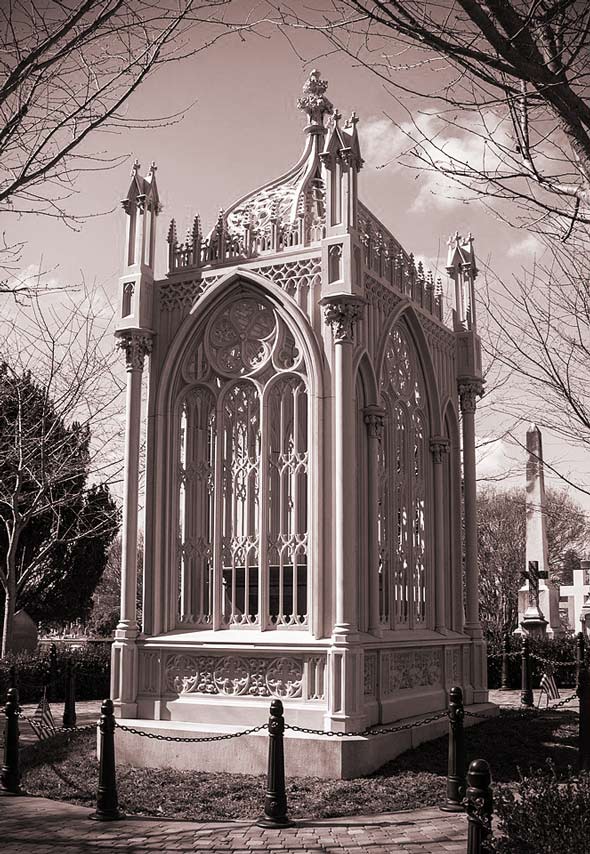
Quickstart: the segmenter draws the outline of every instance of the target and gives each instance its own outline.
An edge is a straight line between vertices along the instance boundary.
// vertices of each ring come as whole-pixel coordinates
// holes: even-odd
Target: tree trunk
[[[2,634],[2,646],[0,655],[3,657],[12,650],[14,626],[14,617],[16,608],[17,590],[16,567],[16,548],[18,541],[18,533],[14,532],[8,551],[6,558],[6,567],[7,583],[4,591],[5,595],[4,618]]]
[[[2,636],[2,644],[0,657],[3,657],[11,650],[13,638],[14,620],[16,600],[14,594],[5,590],[4,616]]]

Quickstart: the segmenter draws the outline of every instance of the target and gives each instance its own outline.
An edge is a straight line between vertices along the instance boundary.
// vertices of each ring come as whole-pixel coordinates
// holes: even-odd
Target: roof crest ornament
[[[303,88],[303,97],[299,98],[297,102],[298,109],[307,113],[309,119],[308,124],[308,128],[320,129],[324,130],[324,115],[333,113],[334,109],[333,105],[325,95],[328,86],[328,82],[320,78],[320,71],[313,69]]]

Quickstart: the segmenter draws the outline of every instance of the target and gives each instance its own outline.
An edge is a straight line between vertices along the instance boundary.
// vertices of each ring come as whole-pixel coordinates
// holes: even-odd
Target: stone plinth
[[[426,741],[445,735],[448,730],[448,720],[446,716],[435,722],[415,729],[394,734],[343,738],[285,732],[284,746],[286,778],[319,776],[324,779],[352,779],[372,772],[400,754]],[[169,768],[207,772],[225,772],[243,774],[263,774],[267,772],[268,750],[268,734],[266,730],[232,739],[206,743],[175,743],[136,735],[116,728],[116,762],[137,767]],[[217,724],[200,725],[169,721],[151,721],[132,719],[117,719],[118,724],[161,736],[184,737],[206,737],[230,734],[239,731],[240,727]],[[495,716],[498,712],[498,706],[488,703],[468,707],[469,711]],[[465,717],[465,726],[474,725],[479,719]],[[407,718],[390,726],[395,726],[411,722],[420,718]]]

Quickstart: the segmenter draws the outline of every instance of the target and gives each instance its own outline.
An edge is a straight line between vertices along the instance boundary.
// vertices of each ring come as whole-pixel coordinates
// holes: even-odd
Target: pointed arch
[[[422,327],[419,316],[414,307],[408,300],[402,300],[399,304],[390,314],[384,325],[377,344],[375,363],[375,373],[378,381],[381,375],[387,339],[393,326],[401,321],[407,326],[425,381],[426,393],[428,404],[431,434],[436,436],[440,431],[442,426],[441,419],[441,410],[436,373],[430,352],[430,348]]]
[[[169,631],[181,625],[194,629],[255,625],[262,629],[301,627],[316,630],[319,594],[312,598],[310,576],[319,563],[320,533],[318,514],[322,502],[321,449],[313,437],[319,429],[323,382],[322,360],[308,320],[299,307],[283,291],[262,276],[236,268],[208,288],[184,320],[166,356],[159,376],[154,417],[157,422],[150,506],[146,507],[146,527],[150,527],[149,519],[164,516],[165,524],[155,527],[151,546],[155,581],[151,596],[163,595],[170,606],[161,631]],[[182,411],[187,434],[201,426],[189,423],[190,414],[183,402],[188,392],[193,395],[202,388],[215,397],[215,435],[207,445],[215,460],[187,459],[181,442]],[[191,508],[184,485],[192,477],[208,477],[216,496],[210,502],[213,521],[194,520],[192,542],[183,541],[184,532],[192,530],[184,518],[180,526],[178,495],[183,487],[181,506]],[[223,345],[228,323],[239,322],[257,310],[253,343],[236,341],[233,351],[220,362],[215,347]],[[192,585],[182,579],[183,566],[204,565],[201,553],[206,552],[211,579],[197,578]],[[283,492],[289,519],[268,514],[270,489]],[[186,604],[196,599],[192,590],[205,591],[210,605],[208,614]],[[272,418],[280,418],[287,438],[279,440],[271,428]],[[239,351],[250,362],[235,372]],[[268,540],[274,530],[278,545],[273,552]],[[212,337],[222,318],[224,326]]]
[[[353,375],[356,377],[355,382],[360,381],[363,391],[365,406],[377,404],[379,399],[378,384],[373,365],[369,355],[365,348],[356,355],[353,365]]]
[[[379,474],[378,523],[382,622],[388,627],[412,629],[432,627],[434,615],[433,596],[435,587],[433,539],[434,521],[432,456],[430,452],[430,439],[438,428],[440,417],[439,399],[436,380],[427,342],[415,310],[404,302],[390,317],[379,343],[376,368],[381,403],[385,411],[383,439],[380,446]]]
[[[374,442],[376,436],[369,437],[369,425],[366,420],[367,414],[370,409],[376,410],[379,394],[373,366],[367,351],[364,350],[357,354],[353,366],[353,375],[355,379],[356,414],[356,460],[357,468],[355,501],[357,509],[357,574],[359,630],[366,631],[378,629],[378,615],[372,612],[379,610],[372,602],[371,596],[379,596],[371,589],[379,583],[375,540],[377,528],[376,486],[375,479],[377,464],[377,454]],[[370,458],[375,455],[375,461]]]

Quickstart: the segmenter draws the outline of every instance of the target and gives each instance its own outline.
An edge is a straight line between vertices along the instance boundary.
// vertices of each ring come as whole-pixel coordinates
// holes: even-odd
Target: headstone
[[[12,652],[32,651],[36,650],[38,643],[38,630],[37,625],[24,609],[15,612],[12,648]]]
[[[541,432],[535,424],[531,424],[526,435],[527,456],[526,471],[526,548],[525,567],[523,572],[524,582],[519,590],[519,632],[525,631],[532,636],[545,635],[554,636],[562,634],[559,616],[559,595],[557,587],[552,583],[549,573],[546,522],[546,503]]]
[[[586,580],[590,571],[590,560],[586,559],[580,561],[580,572],[582,584],[582,591],[583,604],[580,610],[579,619],[581,626],[579,627],[587,638],[590,627],[590,591],[585,596],[586,584]],[[579,628],[576,625],[576,630]]]

